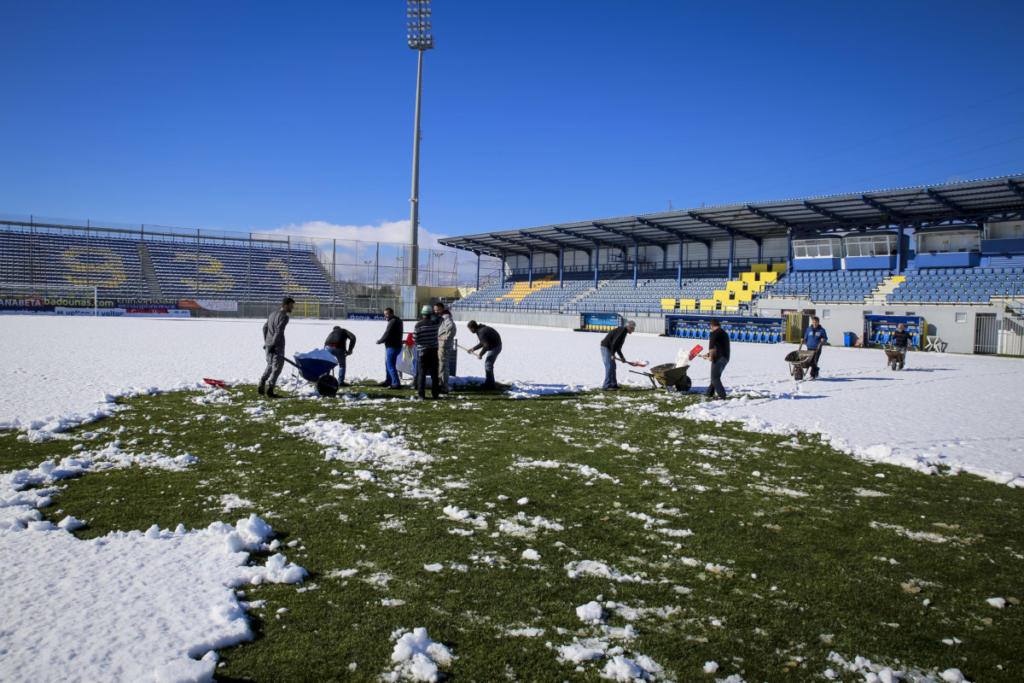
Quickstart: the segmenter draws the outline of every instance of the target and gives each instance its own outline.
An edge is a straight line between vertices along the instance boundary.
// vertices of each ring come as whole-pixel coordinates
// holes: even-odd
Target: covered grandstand
[[[492,321],[587,327],[580,315],[606,313],[635,317],[644,331],[672,333],[677,318],[730,317],[741,319],[817,315],[836,332],[851,332],[845,339],[874,339],[874,317],[915,319],[924,328],[919,336],[922,347],[964,352],[1021,354],[1024,330],[1024,175],[982,180],[598,219],[445,238],[441,244],[502,260],[501,281],[479,288],[453,306],[459,317],[487,317]]]

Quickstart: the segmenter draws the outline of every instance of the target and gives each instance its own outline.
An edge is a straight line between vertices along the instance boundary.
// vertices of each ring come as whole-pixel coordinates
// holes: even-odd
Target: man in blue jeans
[[[384,344],[386,353],[386,369],[387,377],[378,385],[398,389],[402,388],[396,364],[403,345],[403,321],[395,315],[393,309],[385,308],[384,313],[387,324],[385,331],[381,338],[377,340],[376,344]]]
[[[629,320],[626,325],[617,327],[606,335],[602,340],[600,346],[603,361],[605,368],[605,377],[602,389],[607,390],[615,390],[619,388],[616,375],[615,356],[622,362],[627,362],[621,350],[627,335],[633,333],[635,329],[635,321]]]
[[[730,355],[730,343],[728,335],[721,327],[720,322],[717,318],[711,318],[710,323],[710,333],[708,341],[708,351],[702,356],[711,362],[710,384],[705,394],[706,398],[713,398],[717,395],[718,399],[726,399],[726,392],[721,380],[721,375],[729,361]]]

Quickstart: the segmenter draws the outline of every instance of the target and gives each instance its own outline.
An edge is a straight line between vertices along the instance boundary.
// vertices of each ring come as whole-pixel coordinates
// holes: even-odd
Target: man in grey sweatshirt
[[[285,348],[285,338],[284,331],[289,319],[289,314],[293,309],[295,300],[290,297],[285,297],[279,310],[272,312],[263,327],[264,347],[266,354],[266,368],[259,382],[258,391],[260,395],[266,394],[268,398],[275,398],[279,396],[274,390],[276,382],[283,368]]]

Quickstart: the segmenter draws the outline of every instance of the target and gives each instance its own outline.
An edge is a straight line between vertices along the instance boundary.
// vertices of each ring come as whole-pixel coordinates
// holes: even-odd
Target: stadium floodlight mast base
[[[418,283],[418,207],[420,120],[423,62],[424,51],[434,48],[431,32],[431,15],[430,0],[407,0],[407,39],[409,47],[418,51],[418,64],[414,124],[414,139],[411,208],[411,242],[408,284],[415,287]]]

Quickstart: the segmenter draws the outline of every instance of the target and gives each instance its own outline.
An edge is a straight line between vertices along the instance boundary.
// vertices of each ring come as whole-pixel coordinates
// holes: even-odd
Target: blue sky
[[[1023,2],[733,2],[534,0],[511,2],[434,0],[435,49],[425,55],[420,222],[433,235],[455,235],[680,208],[904,186],[1016,173],[1024,170]],[[405,3],[401,0],[314,2],[137,2],[8,0],[0,4],[0,213],[249,231],[294,230],[323,235],[400,238],[408,222],[416,55],[405,44]]]

